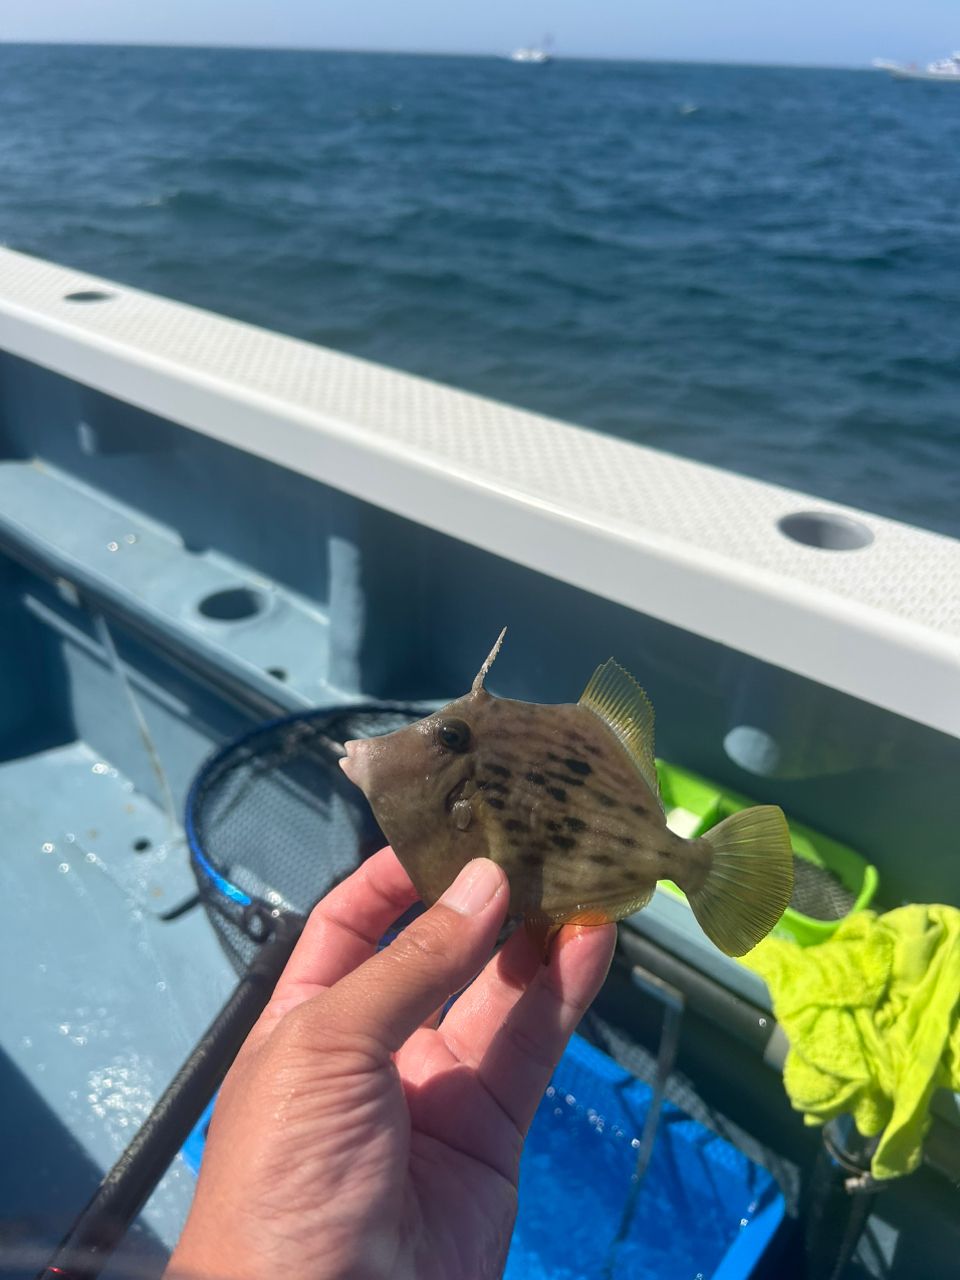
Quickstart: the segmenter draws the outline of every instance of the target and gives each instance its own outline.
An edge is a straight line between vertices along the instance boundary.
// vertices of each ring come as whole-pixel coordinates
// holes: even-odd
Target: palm
[[[426,1280],[485,1280],[501,1274],[517,1208],[517,1172],[530,1105],[516,1119],[504,1108],[518,1099],[501,1100],[492,1089],[503,1053],[517,1054],[511,1017],[504,1024],[489,1001],[489,983],[480,978],[477,992],[468,992],[440,1028],[420,1027],[391,1061],[375,1068],[363,1055],[354,1060],[351,1083],[338,1082],[348,1103],[342,1108],[347,1132],[339,1134],[348,1151],[368,1153],[362,1169],[351,1161],[342,1209],[357,1221],[361,1236],[389,1225],[397,1249],[383,1273]],[[540,967],[524,938],[518,938],[492,963],[499,979],[519,961]],[[544,1072],[546,1063],[535,1060],[527,1063],[527,1072]]]
[[[375,942],[416,896],[391,850],[383,850],[326,898],[314,913],[268,1007],[225,1081],[214,1119],[193,1213],[174,1260],[182,1274],[259,1276],[292,1270],[305,1277],[362,1276],[377,1280],[494,1280],[502,1270],[516,1213],[518,1164],[524,1135],[567,1038],[603,979],[612,952],[614,929],[562,930],[546,966],[520,930],[467,987],[438,1027],[429,1013],[475,973],[494,944],[508,897],[481,917],[467,919],[438,904],[379,956]],[[227,1204],[244,1205],[234,1233],[227,1241],[216,1228],[217,1214]]]
[[[522,933],[515,934],[471,988],[456,1002],[438,1029],[426,1025],[415,1032],[396,1055],[384,1095],[388,1132],[409,1135],[408,1144],[395,1143],[395,1160],[384,1181],[407,1186],[399,1237],[407,1242],[404,1274],[447,1280],[500,1276],[516,1213],[518,1167],[525,1133],[554,1064],[549,1045],[580,1012]],[[463,1241],[474,1242],[464,1257]],[[594,936],[593,945],[610,940]]]
[[[523,1134],[481,1082],[474,1070],[460,1061],[440,1031],[424,1029],[414,1034],[397,1058],[404,1108],[409,1110],[410,1140],[406,1173],[412,1209],[419,1231],[401,1233],[413,1242],[408,1273],[429,1280],[492,1277],[500,1275],[517,1208],[517,1173]],[[467,1240],[472,1242],[465,1257],[462,1243]]]

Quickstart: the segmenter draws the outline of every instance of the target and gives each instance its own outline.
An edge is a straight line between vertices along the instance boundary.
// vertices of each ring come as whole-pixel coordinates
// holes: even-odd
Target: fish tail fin
[[[776,924],[789,903],[793,887],[793,856],[789,831],[783,812],[778,806],[758,806],[732,814],[701,837],[710,847],[712,858],[710,869],[703,884],[686,895],[694,914],[704,931],[720,950],[731,956],[740,956],[757,944]]]

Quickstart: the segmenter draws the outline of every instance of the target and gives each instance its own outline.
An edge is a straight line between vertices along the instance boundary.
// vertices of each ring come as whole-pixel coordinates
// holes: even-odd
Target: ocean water
[[[569,61],[538,69],[495,59],[324,53],[0,45],[0,243],[639,442],[957,535],[960,530],[960,92],[937,84],[904,84],[867,72]]]

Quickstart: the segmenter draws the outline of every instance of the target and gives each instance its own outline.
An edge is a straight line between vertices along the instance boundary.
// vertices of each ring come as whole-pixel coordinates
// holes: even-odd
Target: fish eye
[[[470,743],[471,732],[469,727],[463,720],[451,718],[442,720],[439,724],[437,730],[437,740],[441,745],[454,752],[462,752],[466,751]]]

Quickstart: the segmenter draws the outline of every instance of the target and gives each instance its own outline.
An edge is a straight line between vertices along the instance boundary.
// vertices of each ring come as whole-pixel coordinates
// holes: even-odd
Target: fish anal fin
[[[656,886],[653,884],[639,893],[635,892],[625,899],[613,899],[607,902],[593,902],[548,915],[540,911],[524,914],[524,925],[527,935],[538,949],[542,962],[547,965],[551,943],[565,924],[576,924],[588,929],[600,924],[615,924],[645,907],[653,896]]]
[[[654,709],[647,695],[630,674],[611,658],[597,668],[579,699],[579,703],[597,715],[614,733],[629,755],[655,798],[659,799],[659,788],[654,756]]]
[[[524,926],[527,934],[539,954],[543,964],[548,964],[550,947],[554,938],[562,926],[560,922],[555,921],[540,913],[533,913],[524,915]]]
[[[616,922],[643,909],[652,898],[656,884],[638,893],[634,891],[629,897],[595,904],[579,906],[571,914],[563,916],[563,923],[588,926]]]
[[[595,907],[581,909],[568,918],[564,919],[563,924],[567,924],[587,927],[603,925],[612,922],[612,918],[607,908]]]

